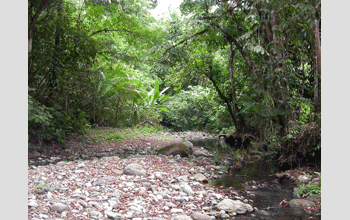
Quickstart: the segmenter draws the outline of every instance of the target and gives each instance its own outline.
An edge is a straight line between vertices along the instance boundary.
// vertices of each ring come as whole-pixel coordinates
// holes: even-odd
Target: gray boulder
[[[309,207],[315,204],[313,201],[311,201],[303,199],[292,199],[288,204],[293,207],[299,207],[304,208]]]
[[[127,165],[124,169],[123,172],[123,173],[127,175],[146,175],[146,172],[141,165],[135,163]]]
[[[235,212],[238,214],[244,214],[248,212],[252,212],[253,211],[253,207],[250,205],[243,202],[239,200],[223,199],[217,206],[217,207],[219,210],[223,210],[227,212]]]
[[[321,195],[311,195],[307,197],[306,200],[312,201],[315,202],[321,202]]]

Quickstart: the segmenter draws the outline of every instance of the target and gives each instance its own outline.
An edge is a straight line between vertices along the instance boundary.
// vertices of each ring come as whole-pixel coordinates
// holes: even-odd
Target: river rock
[[[303,199],[292,199],[288,204],[293,207],[300,207],[304,208],[309,207],[315,204],[313,201],[311,201]]]
[[[192,153],[193,147],[193,143],[192,143],[189,141],[184,141],[183,144],[187,146],[191,151]]]
[[[252,206],[243,202],[239,200],[223,199],[217,206],[217,207],[219,210],[223,210],[229,212],[235,212],[238,214],[244,214],[248,212],[252,212],[253,210]]]
[[[38,205],[36,201],[34,200],[30,200],[30,203],[29,201],[28,206],[35,208],[39,206]]]
[[[67,164],[66,162],[62,161],[59,162],[55,165],[61,167],[62,167]]]
[[[211,154],[207,151],[203,149],[197,149],[193,151],[193,156],[201,157],[199,156],[209,157],[213,155]]]
[[[104,217],[103,216],[101,212],[92,210],[92,211],[89,212],[90,217],[96,219]]]
[[[173,208],[171,209],[171,213],[184,213],[183,209]]]
[[[307,197],[306,200],[312,201],[315,202],[321,202],[321,195],[311,195]]]
[[[211,217],[209,215],[203,214],[199,212],[195,212],[191,214],[190,217],[194,220],[211,220]]]
[[[105,211],[105,213],[109,219],[117,219],[117,217],[123,217],[119,214],[111,211]]]
[[[146,172],[141,165],[134,163],[128,165],[124,168],[123,173],[127,175],[146,175]]]
[[[194,194],[194,193],[191,187],[190,186],[186,184],[186,185],[183,186],[182,190],[187,194],[190,196],[193,196]]]
[[[263,210],[259,210],[258,213],[261,215],[267,216],[270,215],[267,211]]]
[[[51,210],[54,211],[61,212],[65,210],[69,210],[68,206],[62,203],[55,203],[55,204],[51,206]]]
[[[300,175],[298,178],[298,182],[302,184],[302,183],[306,183],[310,181],[311,181],[311,177],[310,177],[306,175]]]
[[[184,215],[179,215],[174,217],[170,220],[192,220],[192,218],[188,216]]]

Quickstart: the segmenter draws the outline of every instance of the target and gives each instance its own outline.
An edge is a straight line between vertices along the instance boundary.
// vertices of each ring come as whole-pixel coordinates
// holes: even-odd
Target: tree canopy
[[[156,20],[151,16],[151,11],[158,3],[153,0],[88,0],[82,1],[60,0],[29,0],[28,5],[28,112],[29,139],[61,141],[66,134],[83,131],[96,123],[108,126],[132,126],[146,122],[171,126],[176,129],[195,129],[218,133],[230,131],[245,137],[249,136],[269,146],[273,143],[280,143],[280,147],[291,148],[290,143],[309,126],[317,140],[320,132],[321,97],[321,1],[233,0],[218,1],[208,0],[184,0],[180,7],[181,13],[171,12],[169,17]],[[319,148],[320,143],[316,140],[314,148]]]

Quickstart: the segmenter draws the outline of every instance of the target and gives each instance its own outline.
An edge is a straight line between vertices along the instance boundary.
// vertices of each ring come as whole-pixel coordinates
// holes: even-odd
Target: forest
[[[43,145],[50,142],[60,143],[70,135],[83,133],[96,126],[127,128],[138,126],[166,127],[175,131],[203,131],[213,134],[225,134],[242,143],[248,143],[276,157],[282,163],[307,165],[320,163],[321,157],[321,0],[184,0],[180,7],[181,14],[173,10],[158,20],[150,13],[159,3],[155,0],[28,0],[28,143]]]

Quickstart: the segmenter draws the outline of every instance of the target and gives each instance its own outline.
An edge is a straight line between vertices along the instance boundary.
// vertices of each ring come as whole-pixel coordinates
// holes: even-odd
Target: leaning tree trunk
[[[52,0],[44,0],[40,5],[38,9],[33,16],[33,6],[31,3],[28,13],[29,17],[28,32],[28,53],[30,53],[32,49],[32,44],[33,32],[35,24],[40,15],[45,9],[51,1]]]
[[[236,92],[234,80],[233,71],[233,59],[235,54],[233,50],[232,40],[231,42],[230,40],[230,47],[229,64],[229,69],[231,86],[232,100],[232,117],[235,127],[238,128],[238,121],[237,116],[238,110],[236,106]]]

